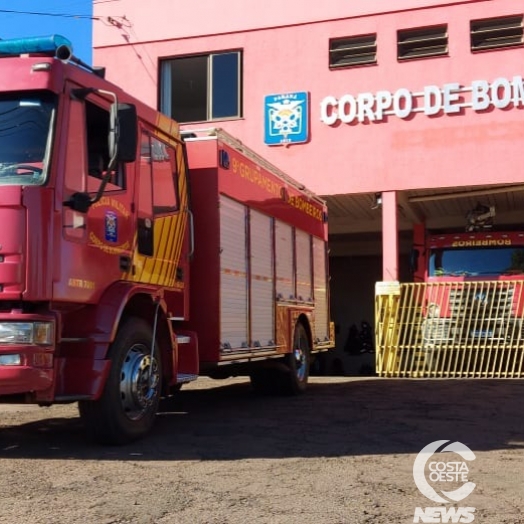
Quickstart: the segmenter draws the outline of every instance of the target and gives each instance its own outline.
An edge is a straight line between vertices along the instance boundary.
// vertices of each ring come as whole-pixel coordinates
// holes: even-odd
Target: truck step
[[[176,337],[176,341],[178,345],[191,343],[191,337],[186,335],[177,335]]]
[[[199,375],[193,374],[192,374],[181,373],[177,374],[177,381],[176,379],[177,384],[185,384],[193,381],[197,379]]]

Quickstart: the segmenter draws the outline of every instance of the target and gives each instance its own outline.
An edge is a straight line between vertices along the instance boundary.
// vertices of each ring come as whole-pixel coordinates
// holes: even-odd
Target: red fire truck
[[[182,137],[177,123],[139,102],[103,78],[103,71],[88,66],[72,56],[70,43],[61,36],[0,41],[0,229],[0,402],[59,403],[78,402],[80,414],[92,436],[100,442],[122,443],[144,436],[152,426],[160,399],[202,374],[217,378],[240,374],[250,375],[255,390],[300,393],[306,386],[311,358],[333,346],[333,332],[329,317],[327,237],[327,213],[325,202],[220,129],[187,133]]]
[[[468,215],[467,231],[428,234],[421,225],[415,229],[416,258],[415,263],[415,282],[423,283],[421,288],[415,283],[413,303],[422,303],[421,314],[421,334],[428,367],[440,376],[495,376],[499,377],[518,376],[523,367],[522,342],[524,334],[524,233],[520,231],[498,231],[492,228],[493,207],[479,206]]]

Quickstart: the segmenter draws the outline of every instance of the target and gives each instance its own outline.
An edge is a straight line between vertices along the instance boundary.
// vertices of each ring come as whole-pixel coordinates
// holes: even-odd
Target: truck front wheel
[[[143,320],[138,318],[130,318],[123,324],[110,348],[109,355],[111,362],[111,369],[101,397],[96,401],[83,401],[79,403],[80,415],[88,431],[96,441],[106,444],[123,444],[143,437],[153,426],[160,398],[161,386],[161,360],[159,356],[159,348],[155,345],[153,355],[151,351],[152,337],[151,327]]]

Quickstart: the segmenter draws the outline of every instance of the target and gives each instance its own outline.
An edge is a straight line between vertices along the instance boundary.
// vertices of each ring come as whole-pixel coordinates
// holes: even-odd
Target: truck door
[[[137,246],[133,261],[135,269],[134,281],[180,289],[184,289],[184,278],[187,268],[187,258],[182,256],[186,230],[186,214],[182,208],[182,204],[185,200],[185,187],[179,187],[183,181],[179,171],[183,161],[181,146],[162,140],[143,130],[141,134],[137,196],[138,211],[137,224]]]
[[[129,269],[131,263],[134,231],[134,221],[131,210],[131,198],[133,187],[132,175],[128,177],[125,164],[119,164],[114,171],[101,199],[90,207],[86,213],[73,210],[66,204],[74,193],[88,192],[91,197],[95,196],[109,163],[108,138],[110,102],[93,93],[85,99],[79,99],[69,95],[64,124],[60,138],[60,149],[63,153],[63,178],[58,193],[57,205],[61,207],[62,229],[59,263],[55,265],[54,286],[54,300],[60,300],[90,302],[95,301],[111,282],[121,279],[123,273]]]

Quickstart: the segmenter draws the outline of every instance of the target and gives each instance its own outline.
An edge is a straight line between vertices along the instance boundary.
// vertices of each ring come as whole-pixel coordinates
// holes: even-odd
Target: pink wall
[[[321,2],[310,2],[306,4],[300,0],[264,0],[264,2],[252,2],[244,0],[200,0],[196,3],[188,2],[184,3],[171,0],[149,0],[145,3],[134,0],[119,0],[118,3],[108,2],[94,2],[94,47],[124,44],[125,41],[146,42],[216,35],[292,25],[362,16],[384,12],[386,7],[394,4],[394,8],[389,7],[389,11],[396,12],[420,8],[421,3],[425,6],[443,6],[478,2],[479,0],[398,0],[391,2],[380,0],[351,0],[351,6],[347,0],[325,0]]]
[[[95,3],[94,47],[94,64],[107,66],[108,78],[151,105],[157,107],[158,58],[235,49],[243,50],[244,119],[211,123],[229,131],[269,160],[322,195],[422,188],[522,182],[521,160],[524,100],[515,107],[477,112],[468,107],[458,114],[429,116],[419,113],[403,119],[391,115],[380,122],[327,125],[321,122],[320,102],[328,95],[336,97],[383,90],[394,92],[403,87],[415,93],[430,85],[442,86],[453,81],[468,87],[475,80],[492,81],[499,77],[510,79],[523,73],[524,47],[472,54],[469,47],[469,20],[523,13],[524,7],[514,0],[426,1],[428,8],[410,9],[421,4],[420,0],[397,0],[397,12],[376,14],[385,3],[380,0],[344,1],[328,0],[303,7],[304,3],[297,0],[266,0],[262,6],[245,11],[246,0],[202,1],[184,6],[168,0],[151,0],[145,4],[128,0],[122,0],[117,4]],[[310,139],[309,143],[285,147],[269,147],[263,143],[264,99],[265,95],[307,90],[310,94]],[[449,56],[398,63],[396,56],[396,30],[448,23]],[[377,32],[378,65],[330,71],[328,67],[328,38],[358,35]]]

